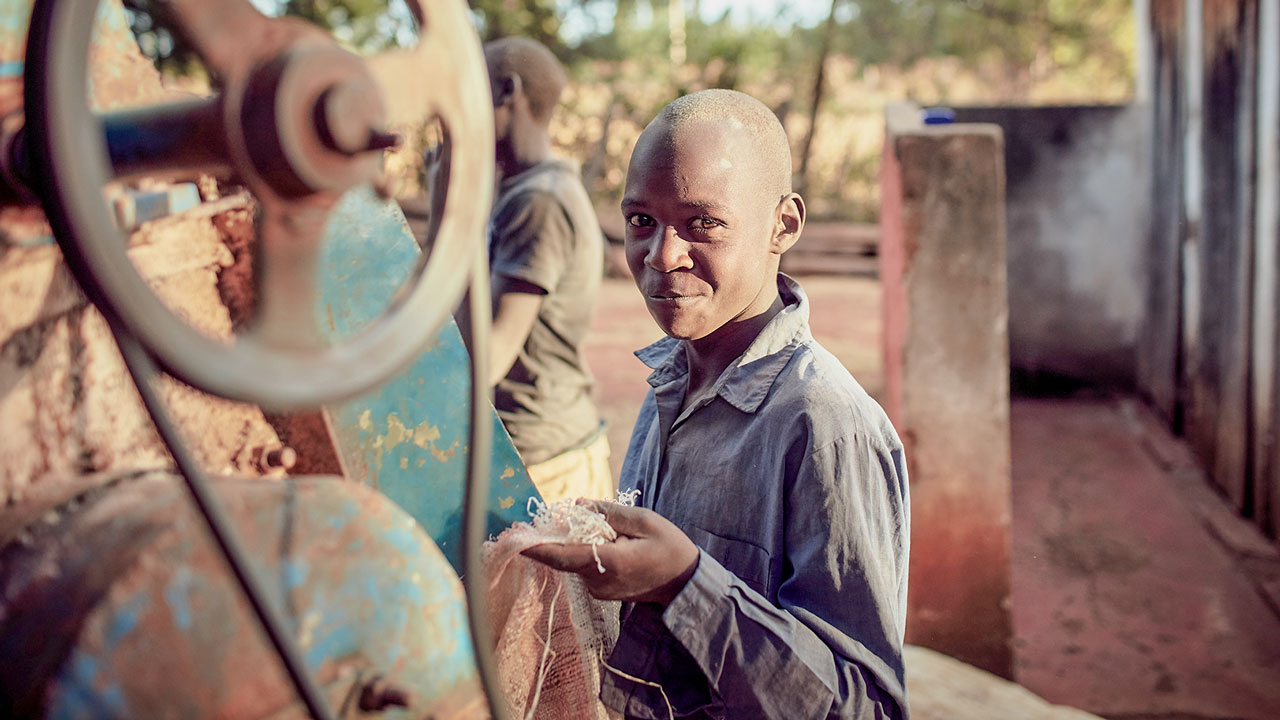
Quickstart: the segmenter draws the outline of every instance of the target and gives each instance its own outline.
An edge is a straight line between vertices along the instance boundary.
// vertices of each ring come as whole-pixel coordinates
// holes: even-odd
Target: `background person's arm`
[[[514,364],[536,321],[545,293],[540,287],[524,280],[497,275],[493,280],[492,300],[493,304],[493,321],[490,342],[489,384],[493,386],[505,377]]]
[[[574,238],[573,230],[563,207],[553,194],[543,191],[533,191],[511,199],[503,204],[493,221],[490,264],[493,317],[490,360],[490,384],[494,385],[507,376],[534,328],[544,299],[557,287],[569,267]]]

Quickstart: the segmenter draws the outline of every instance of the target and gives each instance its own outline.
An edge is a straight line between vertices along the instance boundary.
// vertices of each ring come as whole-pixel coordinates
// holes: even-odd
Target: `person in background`
[[[574,497],[613,499],[616,488],[609,469],[609,447],[602,420],[592,398],[593,382],[583,352],[602,277],[604,242],[599,223],[576,166],[552,155],[549,124],[566,82],[565,70],[547,47],[527,38],[511,37],[488,42],[484,48],[493,97],[498,185],[488,231],[493,309],[490,367],[495,406],[542,497],[548,501]]]
[[[769,719],[907,718],[903,657],[909,545],[909,489],[902,444],[886,416],[835,357],[817,343],[809,332],[809,302],[798,283],[778,271],[780,256],[798,240],[805,221],[805,204],[791,188],[791,159],[786,134],[769,108],[743,93],[712,89],[676,99],[642,132],[630,161],[622,204],[627,261],[651,315],[667,337],[635,354],[653,370],[622,468],[620,486],[640,492],[640,507],[594,502],[620,537],[605,545],[544,544],[523,553],[558,570],[577,573],[597,599],[623,600],[620,637],[608,659],[600,698],[627,718]]]

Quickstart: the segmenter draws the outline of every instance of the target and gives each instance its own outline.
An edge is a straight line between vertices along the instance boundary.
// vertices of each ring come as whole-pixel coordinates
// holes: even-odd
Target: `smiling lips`
[[[649,289],[645,292],[646,297],[651,300],[662,301],[675,301],[691,299],[701,295],[698,288],[694,287],[686,288],[679,285],[669,285],[664,283]]]
[[[698,296],[691,294],[686,294],[673,291],[660,291],[648,295],[649,299],[654,301],[669,302],[678,302],[692,299]]]

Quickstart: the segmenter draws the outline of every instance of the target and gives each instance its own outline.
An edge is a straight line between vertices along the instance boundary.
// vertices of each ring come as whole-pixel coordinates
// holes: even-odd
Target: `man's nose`
[[[690,269],[694,266],[689,253],[689,243],[678,235],[676,229],[672,226],[666,226],[659,235],[655,237],[645,259],[645,264],[657,271],[665,273],[681,269]]]

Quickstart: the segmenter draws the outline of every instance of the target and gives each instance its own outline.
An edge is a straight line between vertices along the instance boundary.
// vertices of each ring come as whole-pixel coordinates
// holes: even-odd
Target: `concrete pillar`
[[[998,126],[983,124],[922,125],[916,108],[901,106],[887,110],[887,136],[882,168],[881,275],[883,286],[886,407],[906,446],[912,498],[912,536],[907,641],[940,651],[1005,677],[1012,677],[1010,595],[1010,510],[1009,363],[1007,323],[1005,186],[1002,132]]]

